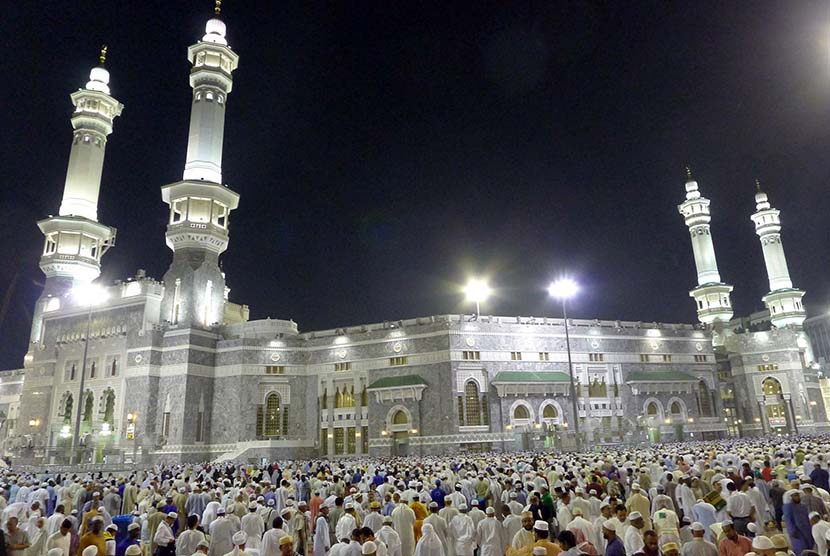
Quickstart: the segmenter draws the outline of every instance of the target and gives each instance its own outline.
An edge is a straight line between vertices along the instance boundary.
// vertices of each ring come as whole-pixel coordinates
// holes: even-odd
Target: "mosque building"
[[[239,56],[228,43],[225,24],[218,14],[206,23],[205,35],[188,49],[192,95],[188,142],[182,179],[160,187],[169,215],[165,241],[173,253],[169,269],[159,281],[140,271],[128,280],[94,288],[104,256],[114,244],[116,229],[97,220],[104,153],[123,106],[111,94],[104,50],[85,87],[73,93],[72,137],[63,198],[57,214],[37,222],[45,238],[39,265],[47,279],[35,308],[29,347],[22,369],[0,372],[1,450],[18,462],[63,463],[77,450],[85,461],[194,461],[239,459],[371,456],[553,448],[775,434],[828,430],[827,415],[809,337],[804,329],[803,291],[792,286],[782,244],[780,215],[760,187],[755,197],[757,210],[751,215],[767,268],[770,290],[763,298],[767,311],[747,319],[734,318],[730,298],[732,288],[719,274],[710,225],[710,204],[689,172],[679,211],[690,233],[698,281],[691,293],[700,323],[686,324],[449,314],[316,331],[300,331],[296,322],[276,319],[250,320],[248,306],[231,301],[220,257],[228,249],[231,213],[239,207],[240,195],[222,181],[223,130]],[[575,384],[571,390],[570,360]]]

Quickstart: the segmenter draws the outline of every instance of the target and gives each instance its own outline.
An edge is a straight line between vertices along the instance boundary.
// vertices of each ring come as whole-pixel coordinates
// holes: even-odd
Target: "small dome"
[[[687,200],[695,199],[700,197],[698,190],[698,184],[695,180],[690,180],[685,183],[685,188],[687,193],[686,196]]]
[[[202,41],[210,42],[223,45],[227,45],[227,42],[225,38],[226,34],[226,26],[224,22],[217,18],[214,18],[207,21],[205,28],[206,33]]]
[[[109,94],[110,92],[109,86],[110,74],[104,67],[95,67],[90,72],[90,80],[86,85],[86,90],[93,90]]]

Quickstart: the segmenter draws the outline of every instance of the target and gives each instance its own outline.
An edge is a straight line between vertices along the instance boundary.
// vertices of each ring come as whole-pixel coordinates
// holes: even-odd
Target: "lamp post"
[[[74,433],[72,437],[70,457],[70,464],[73,463],[79,443],[80,435],[81,416],[84,409],[84,399],[83,399],[87,361],[88,357],[89,339],[91,327],[91,319],[94,306],[105,302],[108,296],[105,290],[99,286],[91,284],[74,288],[71,293],[79,305],[88,307],[86,328],[80,380],[78,404],[76,414]],[[79,457],[77,463],[80,463],[80,454],[77,454]]]
[[[569,374],[572,406],[574,417],[574,430],[577,450],[581,451],[582,446],[577,405],[575,381],[573,370],[572,359],[569,336],[567,309],[567,300],[575,295],[578,290],[578,285],[572,279],[564,278],[551,283],[548,288],[548,292],[550,296],[561,300],[563,313],[566,342],[567,357]]]
[[[485,280],[476,278],[470,279],[464,289],[464,292],[468,301],[474,302],[476,307],[476,320],[478,320],[480,316],[480,304],[485,301],[491,293],[491,289]]]

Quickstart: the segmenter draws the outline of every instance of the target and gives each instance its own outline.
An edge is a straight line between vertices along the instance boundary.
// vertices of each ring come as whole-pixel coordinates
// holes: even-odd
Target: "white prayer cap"
[[[444,502],[452,502],[452,497],[450,496],[445,496],[444,498]]]
[[[137,523],[130,523],[127,529],[129,531],[130,531],[142,528],[141,527],[141,525]]]
[[[690,530],[693,531],[705,531],[705,527],[702,523],[698,522],[695,522],[690,525]]]
[[[275,504],[275,499],[272,498],[268,500],[266,504],[268,505],[266,506],[274,506]]]
[[[607,529],[607,530],[616,532],[617,530],[616,523],[610,520],[606,520],[603,524],[603,528]]]
[[[730,519],[726,519],[721,522],[721,526],[724,527],[732,526],[734,525],[732,520]]]
[[[391,516],[385,516],[383,519],[383,524],[392,524],[393,522]]]
[[[546,556],[547,552],[547,548],[540,546],[538,546],[533,548],[533,553],[532,551],[533,556]]]
[[[345,505],[345,509],[354,509],[354,504],[351,502],[347,502]]]
[[[167,513],[166,517],[172,519],[176,519],[178,518],[178,514],[176,512],[170,511],[172,512]]]
[[[629,521],[633,521],[637,519],[642,519],[642,515],[639,511],[635,511],[630,514],[629,515]]]
[[[285,507],[280,513],[281,516],[288,514],[293,510],[289,507]]]
[[[63,549],[59,548],[52,548],[47,552],[47,556],[61,556],[63,553]]]
[[[216,511],[217,515],[225,515],[226,511],[224,507],[219,507]]]
[[[98,551],[97,546],[93,545],[85,548],[82,552],[82,556],[96,556]]]
[[[239,546],[245,544],[247,540],[248,536],[244,531],[238,531],[232,536],[232,541],[234,545]]]
[[[578,487],[575,489],[575,493],[578,494],[584,494],[584,490],[582,487]]]
[[[104,512],[105,511],[105,507],[102,505],[98,507],[98,511],[100,512]]]
[[[114,524],[111,524],[106,527],[107,532],[108,531],[118,531],[118,526]]]
[[[473,506],[478,506],[479,504],[477,499],[472,499],[470,503]]]
[[[93,495],[93,497],[99,497],[101,496],[100,492],[94,492]],[[87,549],[83,550],[86,551],[86,550]]]
[[[535,530],[544,531],[549,531],[549,526],[547,522],[545,521],[540,520],[536,520],[534,523],[533,527]]]
[[[257,508],[258,507],[256,502],[254,501],[253,501],[249,503],[248,508],[250,510],[256,510]]]
[[[639,490],[640,488],[640,487],[639,483],[635,482],[631,485],[632,490]]]
[[[495,509],[492,507],[487,507],[485,513],[488,515],[495,515]]]
[[[814,517],[819,517],[820,519],[820,514],[817,512],[813,511],[808,514],[809,519],[811,519]]]
[[[125,553],[126,556],[140,556],[141,554],[141,547],[137,545],[131,545],[126,548]]]
[[[511,499],[515,499],[517,498],[517,494],[515,491],[511,491],[509,494],[509,498]]]
[[[766,536],[761,535],[756,537],[752,541],[752,548],[757,551],[758,550],[769,550],[774,548],[772,541]]]
[[[197,548],[206,547],[204,548],[209,548],[209,543],[206,539],[202,539],[197,545]]]
[[[362,544],[361,551],[362,555],[369,555],[373,554],[377,552],[377,546],[375,542],[371,541],[367,541]]]
[[[461,503],[458,508],[460,512],[461,511],[466,511],[468,510],[468,506],[464,503]]]
[[[610,505],[610,504],[607,500],[603,500],[600,504],[600,509],[611,506]]]

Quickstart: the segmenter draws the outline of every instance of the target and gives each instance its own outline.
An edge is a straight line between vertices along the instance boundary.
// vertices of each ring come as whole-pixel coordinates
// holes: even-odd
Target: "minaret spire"
[[[110,95],[110,73],[102,66],[107,52],[104,45],[99,58],[101,65],[92,68],[85,87],[70,94],[75,109],[70,119],[74,130],[62,199],[57,216],[41,220],[38,225],[45,237],[45,244],[39,267],[47,277],[44,291],[37,305],[32,330],[32,342],[39,342],[41,317],[49,298],[58,298],[74,286],[89,283],[100,275],[101,257],[114,244],[116,229],[99,223],[97,211],[107,138],[113,132],[113,120],[122,113],[123,105]]]
[[[189,80],[193,91],[187,151],[182,181],[162,187],[163,200],[170,205],[170,218],[166,234],[167,244],[174,252],[173,261],[164,278],[166,287],[162,310],[165,320],[180,326],[208,327],[224,321],[225,280],[217,259],[227,249],[229,212],[237,208],[239,195],[222,183],[222,155],[226,106],[233,83],[232,73],[237,67],[239,57],[227,43],[225,24],[218,17],[221,11],[221,0],[215,3],[215,16],[207,22],[202,40],[188,47],[188,58],[192,65]]]
[[[700,194],[697,181],[692,178],[690,167],[686,166],[686,200],[677,207],[690,232],[699,285],[688,293],[696,300],[699,321],[707,325],[711,325],[718,331],[732,318],[733,312],[729,295],[734,286],[722,282],[718,269],[710,227],[711,218],[709,206],[711,201]],[[714,338],[717,343],[721,338]]]
[[[99,57],[100,67],[104,67],[106,63],[106,59],[108,47],[108,45],[104,44],[103,44],[100,51]]]
[[[769,311],[772,324],[777,327],[792,325],[800,326],[807,317],[801,299],[805,295],[804,291],[794,288],[790,276],[781,238],[780,210],[772,207],[765,192],[761,189],[760,182],[756,179],[756,212],[750,216],[755,225],[756,233],[760,237],[769,282],[770,292],[762,298]]]

